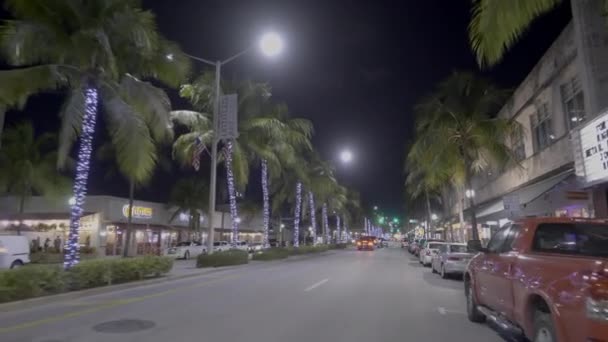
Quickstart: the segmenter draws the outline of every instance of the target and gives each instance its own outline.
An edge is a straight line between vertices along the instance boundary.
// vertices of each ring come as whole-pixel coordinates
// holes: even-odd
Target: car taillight
[[[590,277],[595,278],[589,290],[588,297],[586,301],[586,313],[588,318],[596,320],[604,321],[608,321],[608,278],[600,276],[598,280],[597,276],[594,275]]]
[[[370,246],[371,246],[375,245],[371,242],[368,242],[369,247]]]

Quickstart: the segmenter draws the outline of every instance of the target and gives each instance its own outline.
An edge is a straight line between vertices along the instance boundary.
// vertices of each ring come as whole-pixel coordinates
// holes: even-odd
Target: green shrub
[[[64,260],[64,256],[62,253],[48,252],[38,252],[30,254],[30,262],[33,264],[62,264]],[[97,256],[94,254],[80,254],[81,260],[86,260],[93,259]]]
[[[346,249],[348,245],[349,244],[343,243],[336,243],[338,244],[333,244],[329,246],[329,249]]]
[[[305,246],[287,248],[289,255],[300,255],[305,254],[318,253],[326,251],[329,249],[327,245],[318,245],[314,246],[304,245]]]
[[[202,254],[197,257],[197,268],[212,267],[217,267],[233,265],[247,264],[249,260],[248,252],[240,250],[227,250],[229,251],[216,252],[212,254]]]
[[[31,265],[12,270],[8,270],[0,271],[0,302],[5,302],[41,296],[63,292],[65,289],[64,275],[61,267],[48,265],[42,266]]]
[[[288,257],[289,255],[289,250],[285,248],[272,248],[265,250],[258,253],[255,253],[252,258],[254,260],[259,260],[264,261],[271,260],[284,259]]]
[[[170,271],[173,265],[173,259],[169,257],[147,256],[142,257],[123,259],[102,259],[86,261],[80,263],[67,272],[69,281],[70,289],[75,290],[96,287],[141,280],[147,277],[157,277]]]

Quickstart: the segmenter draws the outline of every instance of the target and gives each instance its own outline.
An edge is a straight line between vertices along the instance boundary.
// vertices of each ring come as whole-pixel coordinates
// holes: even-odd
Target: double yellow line
[[[97,312],[115,307],[144,301],[150,299],[160,297],[181,291],[205,286],[230,279],[238,278],[240,276],[235,274],[209,280],[199,283],[187,286],[174,288],[151,294],[123,299],[112,300],[87,309],[72,312],[61,315],[46,318],[22,323],[6,327],[0,327],[0,334],[16,331],[39,326],[45,324],[52,323]]]

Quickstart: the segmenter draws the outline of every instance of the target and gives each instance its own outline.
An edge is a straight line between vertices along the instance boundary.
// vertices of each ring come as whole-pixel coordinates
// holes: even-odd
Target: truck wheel
[[[11,264],[10,269],[14,269],[19,268],[23,266],[23,262],[20,261],[20,260],[16,260]]]
[[[467,289],[466,291],[467,315],[469,320],[473,322],[480,323],[484,322],[486,318],[477,308],[477,303],[473,294],[474,289],[470,280],[466,282]]]
[[[187,260],[191,259],[190,258],[190,254],[189,251],[186,251],[184,255],[184,259]]]
[[[534,342],[552,342],[557,341],[556,336],[555,330],[550,314],[539,311],[536,311],[534,321]]]

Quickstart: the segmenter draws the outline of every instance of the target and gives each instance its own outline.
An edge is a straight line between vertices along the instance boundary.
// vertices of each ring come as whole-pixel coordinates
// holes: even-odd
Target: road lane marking
[[[308,292],[320,286],[329,281],[328,277],[310,286],[303,291]]]
[[[163,291],[137,297],[124,298],[124,299],[111,300],[103,304],[97,305],[94,307],[83,310],[71,312],[65,314],[17,324],[5,327],[0,327],[0,334],[16,331],[39,326],[44,324],[57,322],[84,315],[97,312],[115,307],[144,301],[148,299],[159,297],[177,292],[183,290],[198,288],[224,280],[238,278],[240,275],[230,275],[232,276],[220,277],[192,285],[170,289]]]
[[[438,307],[437,310],[441,315],[452,314],[460,314],[464,315],[467,313],[460,311],[447,309],[443,307]]]

